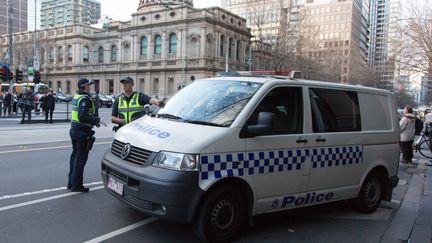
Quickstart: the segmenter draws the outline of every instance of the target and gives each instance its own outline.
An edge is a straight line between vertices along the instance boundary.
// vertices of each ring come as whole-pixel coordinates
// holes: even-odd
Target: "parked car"
[[[55,94],[54,92],[54,97],[56,102],[70,102],[72,99],[72,97],[67,96],[62,92],[56,92]]]
[[[112,98],[110,96],[103,93],[99,93],[100,100],[101,104],[101,107],[105,107],[110,108],[112,106],[113,102]]]

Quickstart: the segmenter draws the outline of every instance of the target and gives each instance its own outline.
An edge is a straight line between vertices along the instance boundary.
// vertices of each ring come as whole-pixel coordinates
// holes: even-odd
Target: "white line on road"
[[[142,226],[153,222],[157,220],[157,218],[151,217],[133,224],[117,230],[101,236],[85,242],[83,243],[97,243],[111,238],[129,231]]]
[[[44,198],[39,199],[21,203],[16,204],[3,207],[0,207],[0,212],[3,211],[16,208],[30,205],[35,204],[42,202],[48,201],[60,198],[71,196],[81,193],[82,192],[70,192],[66,193],[50,197]],[[91,188],[91,190],[96,190],[104,188],[104,186],[101,186],[97,187]]]
[[[64,190],[67,188],[65,187],[58,187],[60,188],[47,189],[31,192],[26,192],[18,194],[12,195],[5,195],[0,197],[0,200],[15,198],[27,196],[34,195],[51,192],[62,190]],[[102,181],[98,181],[100,182],[95,182],[84,184],[84,186],[92,186],[99,185],[103,183]]]
[[[1,154],[11,153],[22,152],[38,151],[47,150],[63,148],[71,148],[71,145],[63,145],[65,146],[48,147],[41,148],[27,149],[12,150],[6,151],[0,151],[0,155]],[[94,145],[110,144],[112,142],[110,141],[108,142],[102,142],[94,143]]]

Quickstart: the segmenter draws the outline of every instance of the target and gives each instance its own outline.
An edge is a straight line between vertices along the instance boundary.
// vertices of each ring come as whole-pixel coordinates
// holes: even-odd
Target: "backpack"
[[[423,130],[423,123],[420,119],[416,119],[415,122],[415,135],[421,135],[421,131]]]

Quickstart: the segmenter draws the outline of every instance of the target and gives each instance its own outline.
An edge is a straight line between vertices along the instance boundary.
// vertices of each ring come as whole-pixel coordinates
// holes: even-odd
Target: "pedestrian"
[[[131,77],[126,77],[120,80],[124,92],[121,95],[117,96],[113,104],[112,113],[112,122],[119,125],[113,129],[116,130],[122,126],[127,124],[143,116],[144,116],[144,106],[147,104],[160,105],[164,102],[156,98],[152,98],[145,94],[141,92],[133,91],[134,81]]]
[[[53,95],[53,90],[51,89],[46,96],[43,97],[42,106],[45,113],[45,123],[48,123],[48,113],[50,118],[50,123],[53,123],[52,119],[53,115],[53,112],[55,108],[55,99]]]
[[[95,113],[97,117],[98,115],[98,111],[101,106],[101,102],[99,94],[99,90],[98,92],[97,90],[94,98],[95,108]]]
[[[24,124],[25,120],[26,112],[28,116],[28,123],[31,124],[31,112],[34,107],[34,102],[35,98],[31,88],[27,87],[25,90],[22,94],[22,119],[20,123],[20,124]]]
[[[0,91],[0,117],[2,115],[3,109],[4,96],[3,92]]]
[[[4,98],[3,103],[4,101],[4,108],[3,106],[4,115],[5,117],[7,112],[9,117],[10,116],[12,107],[12,102],[13,100],[11,91],[8,91]]]
[[[401,162],[406,164],[411,163],[412,163],[413,151],[413,147],[412,147],[415,136],[415,121],[416,117],[413,113],[413,109],[409,106],[405,106],[404,111],[404,115],[400,121],[399,123],[400,125],[400,149],[402,153],[402,158]]]
[[[68,178],[67,189],[73,192],[88,192],[89,188],[83,186],[83,175],[89,152],[90,151],[95,140],[94,133],[96,132],[91,129],[95,126],[99,127],[101,123],[100,118],[95,115],[95,105],[89,93],[90,91],[90,85],[94,84],[94,82],[85,78],[81,78],[78,82],[78,91],[72,99],[72,119],[70,131],[70,135],[72,143],[72,152],[70,158],[70,168]]]

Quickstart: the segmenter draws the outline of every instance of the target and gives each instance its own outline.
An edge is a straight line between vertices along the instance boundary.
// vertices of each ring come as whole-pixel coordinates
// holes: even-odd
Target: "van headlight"
[[[152,164],[153,166],[170,169],[176,170],[195,171],[198,169],[198,165],[197,165],[199,157],[199,155],[193,154],[186,154],[170,152],[162,151],[157,154],[157,155],[155,159]]]

